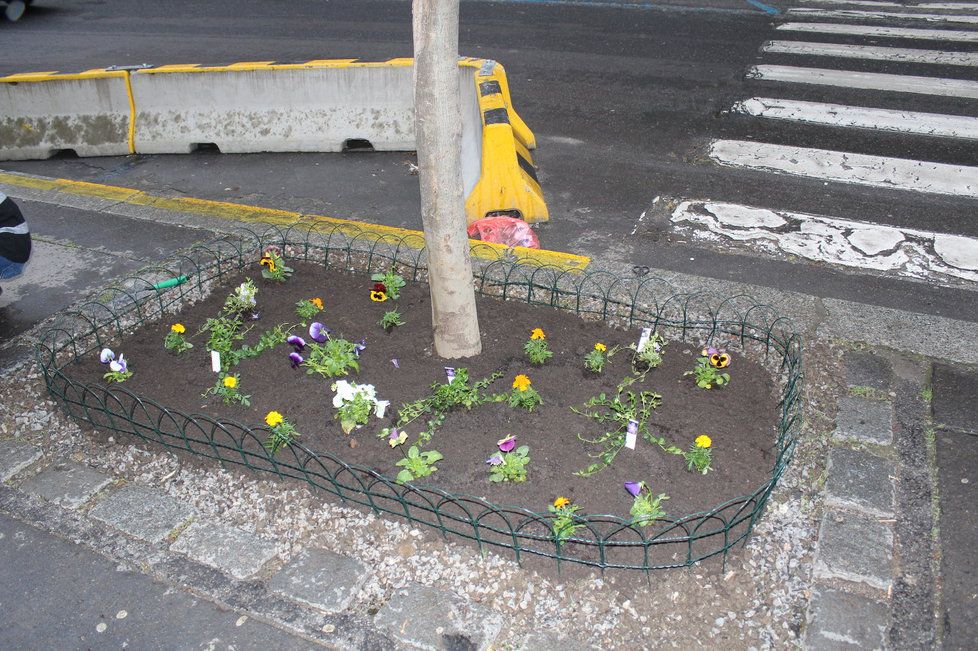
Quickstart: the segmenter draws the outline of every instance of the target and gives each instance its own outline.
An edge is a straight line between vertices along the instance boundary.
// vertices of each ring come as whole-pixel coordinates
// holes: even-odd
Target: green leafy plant
[[[562,496],[555,499],[548,509],[554,516],[551,523],[552,531],[554,539],[558,546],[563,544],[577,531],[585,526],[576,514],[580,507],[574,504],[568,499]]]
[[[222,312],[230,316],[243,314],[245,312],[253,310],[257,304],[257,289],[251,279],[249,279],[241,284],[226,298]]]
[[[726,353],[711,347],[703,350],[693,370],[685,372],[683,376],[694,375],[697,386],[703,389],[712,389],[714,385],[720,387],[727,385],[731,379],[729,373],[720,370],[730,365],[730,356]]]
[[[243,345],[239,348],[228,353],[228,359],[230,367],[236,365],[243,359],[258,357],[264,352],[286,342],[288,335],[287,327],[283,325],[278,325],[262,333],[259,337],[259,341],[255,346]]]
[[[272,249],[268,249],[262,256],[259,263],[262,268],[261,275],[267,280],[272,280],[278,282],[283,282],[291,276],[294,270],[284,264],[284,260],[278,252]]]
[[[432,474],[437,470],[436,463],[444,458],[440,452],[433,450],[421,452],[417,445],[413,445],[408,449],[407,456],[395,463],[402,468],[397,474],[396,479],[398,483],[403,483],[428,476]]]
[[[687,470],[692,471],[694,470],[705,475],[712,469],[712,439],[708,436],[704,434],[697,437],[696,438],[690,448],[682,453],[687,463]]]
[[[193,348],[193,344],[189,343],[184,336],[185,330],[185,326],[180,323],[174,323],[167,334],[164,339],[164,348],[172,351],[179,355],[189,349]]]
[[[509,482],[520,483],[525,481],[527,477],[527,472],[526,468],[530,461],[528,445],[516,447],[516,436],[510,435],[497,442],[498,451],[488,458],[486,462],[489,466],[490,480],[494,482]]]
[[[379,322],[379,325],[388,331],[392,330],[395,326],[405,325],[401,318],[402,316],[399,311],[395,308],[384,313]]]
[[[358,425],[363,425],[367,423],[371,412],[375,412],[378,417],[382,417],[389,403],[377,399],[374,385],[350,383],[344,380],[339,380],[331,385],[331,389],[336,393],[333,399],[333,405],[337,410],[337,417],[340,421],[344,433],[348,434]]]
[[[584,365],[585,369],[594,373],[601,373],[605,364],[620,350],[620,346],[615,346],[609,351],[605,344],[599,342],[594,345],[594,348],[585,355],[584,360]]]
[[[384,285],[384,292],[388,298],[395,301],[399,299],[399,292],[406,284],[403,277],[396,273],[392,268],[383,273],[376,273],[371,275],[371,280]]]
[[[265,418],[265,423],[269,427],[270,432],[263,445],[272,455],[276,454],[281,448],[292,444],[300,435],[292,425],[277,411],[269,411]]]
[[[663,437],[653,436],[649,424],[652,413],[661,403],[662,395],[649,391],[634,392],[626,389],[635,381],[629,377],[618,386],[616,395],[612,397],[602,393],[589,399],[585,404],[583,410],[575,407],[571,408],[573,412],[590,418],[604,425],[605,431],[599,436],[590,438],[578,433],[578,438],[583,442],[602,447],[599,453],[590,456],[599,460],[574,474],[581,476],[589,476],[609,466],[625,445],[630,428],[636,437],[641,436],[644,440],[659,445],[665,452],[673,454],[681,454],[681,450],[674,446],[668,445]]]
[[[650,488],[643,482],[625,482],[625,488],[633,497],[633,503],[630,510],[633,524],[648,526],[654,524],[656,520],[663,518],[668,514],[661,507],[662,502],[670,498],[664,493],[653,495]]]
[[[323,308],[322,298],[315,298],[298,301],[295,305],[295,313],[304,324],[321,312]]]
[[[357,344],[341,338],[331,338],[322,344],[313,342],[308,344],[308,353],[305,358],[304,366],[306,366],[308,374],[317,373],[325,377],[330,378],[348,375],[351,369],[358,372],[360,368],[357,355]]]
[[[216,395],[222,398],[225,404],[237,403],[244,406],[250,406],[250,396],[241,394],[239,389],[240,383],[239,375],[235,374],[222,374],[217,380],[215,385],[206,390],[202,395]]]
[[[201,333],[208,333],[207,349],[219,352],[222,357],[221,363],[223,371],[228,369],[231,363],[230,354],[236,342],[241,340],[243,336],[241,329],[243,323],[240,315],[236,314],[232,315],[222,314],[221,316],[207,319],[201,329]]]
[[[538,328],[534,328],[531,332],[530,338],[524,345],[523,350],[532,365],[543,365],[553,356],[553,352],[549,350],[545,335],[542,329]]]
[[[639,350],[637,343],[632,343],[629,347],[633,352],[633,357],[632,361],[633,365],[639,372],[643,372],[661,365],[663,358],[662,356],[666,345],[665,339],[658,333],[652,333]]]
[[[429,416],[425,428],[418,435],[418,445],[423,445],[430,441],[435,431],[444,421],[448,412],[458,408],[470,409],[475,406],[491,402],[499,402],[506,399],[506,394],[487,396],[483,391],[493,382],[503,376],[501,372],[496,372],[485,378],[470,384],[467,368],[452,369],[452,373],[448,382],[431,384],[431,393],[424,398],[401,405],[398,409],[398,418],[394,430],[402,430],[421,417]],[[391,436],[391,428],[386,428],[380,432],[379,437]]]

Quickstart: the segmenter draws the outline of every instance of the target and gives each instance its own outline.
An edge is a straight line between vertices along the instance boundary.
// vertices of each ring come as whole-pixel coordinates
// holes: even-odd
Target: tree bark
[[[459,0],[413,0],[415,121],[423,226],[427,251],[435,351],[441,357],[454,358],[478,355],[482,351],[472,278],[472,269],[467,236],[460,162],[461,124],[458,59]]]

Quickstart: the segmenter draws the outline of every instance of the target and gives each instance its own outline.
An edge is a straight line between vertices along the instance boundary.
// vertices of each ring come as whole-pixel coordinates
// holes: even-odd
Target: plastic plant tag
[[[652,333],[652,329],[648,327],[642,329],[641,335],[637,345],[637,351],[641,352],[650,339]]]
[[[455,377],[455,367],[444,367],[447,379],[449,383],[453,381]]]
[[[634,420],[630,420],[626,429],[625,446],[626,447],[634,451],[637,441],[637,432],[638,422]]]
[[[375,414],[377,418],[383,418],[386,411],[390,404],[390,402],[386,400],[380,400],[375,403]]]
[[[213,372],[218,373],[221,371],[221,360],[219,351],[211,351],[211,358],[212,368]]]

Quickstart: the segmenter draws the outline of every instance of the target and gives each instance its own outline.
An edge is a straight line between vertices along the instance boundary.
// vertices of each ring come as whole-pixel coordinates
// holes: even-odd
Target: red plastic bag
[[[516,246],[540,249],[540,242],[528,223],[520,219],[502,216],[494,216],[477,220],[469,225],[467,231],[469,237],[487,242],[496,243],[511,247]]]

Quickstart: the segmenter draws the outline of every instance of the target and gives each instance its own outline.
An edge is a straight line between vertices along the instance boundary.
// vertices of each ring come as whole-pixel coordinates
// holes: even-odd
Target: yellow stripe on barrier
[[[346,234],[366,236],[378,241],[389,237],[406,238],[406,244],[420,249],[424,235],[421,231],[317,215],[307,215],[297,212],[210,200],[184,197],[172,198],[152,195],[140,190],[65,179],[55,179],[9,173],[0,171],[0,184],[31,189],[55,191],[67,194],[100,198],[115,202],[199,215],[226,220],[286,226],[297,222],[333,224]],[[481,259],[495,260],[510,250],[524,263],[554,267],[567,271],[582,271],[590,264],[590,257],[556,251],[518,247],[511,248],[492,243],[470,240],[471,254]]]
[[[56,71],[24,73],[21,73],[0,77],[0,83],[19,83],[46,82],[68,80],[93,79],[117,77],[126,75],[125,71],[113,71],[101,69],[97,69],[76,73],[60,74]]]

